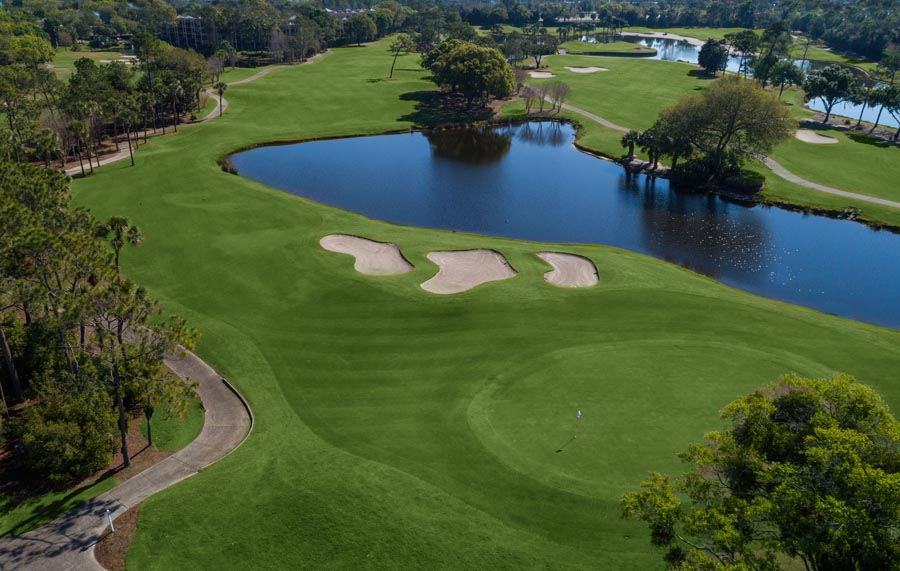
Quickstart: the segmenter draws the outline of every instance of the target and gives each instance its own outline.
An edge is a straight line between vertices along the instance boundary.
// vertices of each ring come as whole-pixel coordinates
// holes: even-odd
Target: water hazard
[[[630,42],[635,44],[654,48],[657,52],[645,59],[653,59],[698,64],[700,47],[686,41],[669,38],[652,38],[623,34],[614,39]],[[877,119],[879,125],[896,128],[900,125],[896,119],[886,111],[881,112],[880,106],[864,106],[848,102],[841,102],[832,109],[832,113],[855,120],[861,117],[864,122],[875,123]],[[807,72],[827,66],[827,62],[803,60],[794,60],[794,63],[802,68]],[[741,70],[742,58],[733,55],[728,58],[726,69],[732,72],[737,72]],[[816,99],[806,103],[809,108],[824,113],[825,109],[821,100]],[[590,43],[596,43],[600,40],[595,36],[585,36],[580,39]]]
[[[620,166],[580,153],[573,147],[574,131],[570,126],[549,121],[522,125],[343,139],[259,148],[234,155],[231,160],[242,175],[309,199],[379,219],[419,227],[461,231],[546,242],[571,242],[613,245],[671,261],[746,291],[885,326],[900,328],[900,235],[872,230],[862,224],[791,212],[771,207],[744,207],[707,195],[672,192],[665,180],[642,176],[627,176]]]

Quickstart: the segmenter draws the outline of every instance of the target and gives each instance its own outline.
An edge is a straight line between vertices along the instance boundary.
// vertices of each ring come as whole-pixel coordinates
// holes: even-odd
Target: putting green
[[[787,371],[818,378],[835,373],[827,367],[792,354],[769,350],[765,352],[736,344],[722,343],[701,338],[676,341],[667,338],[580,346],[534,356],[485,387],[469,406],[469,423],[485,446],[508,466],[551,487],[591,497],[622,495],[647,473],[639,468],[650,458],[663,458],[697,440],[684,434],[702,434],[717,423],[716,410],[729,400],[735,388],[748,393],[758,386],[760,375],[774,378]],[[674,417],[685,421],[685,433],[671,430]],[[576,420],[576,410],[584,414]],[[723,371],[734,371],[724,378]]]

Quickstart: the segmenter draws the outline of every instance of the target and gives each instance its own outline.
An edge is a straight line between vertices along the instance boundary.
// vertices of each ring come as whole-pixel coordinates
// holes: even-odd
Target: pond
[[[873,230],[861,224],[759,206],[750,208],[727,202],[711,195],[671,192],[667,180],[627,175],[620,166],[576,151],[572,126],[553,122],[536,122],[519,125],[342,139],[260,148],[232,155],[231,160],[241,175],[306,198],[374,218],[407,225],[547,242],[606,244],[640,252],[681,265],[750,292],[881,325],[900,328],[900,235]]]
[[[685,41],[668,38],[649,38],[627,34],[622,34],[614,39],[654,48],[657,53],[645,59],[653,59],[698,64],[700,47]],[[836,104],[831,113],[857,120],[862,112],[862,120],[872,123],[878,118],[879,107],[866,107],[864,111],[862,106],[848,102]],[[795,64],[808,71],[828,66],[826,62],[794,60]],[[888,127],[897,128],[900,123],[886,111],[880,115],[879,124]],[[737,56],[730,56],[726,67],[727,71],[736,72],[740,70],[741,58]],[[823,103],[817,99],[806,103],[809,108],[824,113],[825,109]],[[583,36],[580,40],[596,44],[599,40],[594,36]]]

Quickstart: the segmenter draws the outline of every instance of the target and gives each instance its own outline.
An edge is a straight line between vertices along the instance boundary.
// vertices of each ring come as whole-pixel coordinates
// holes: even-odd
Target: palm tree
[[[127,244],[138,246],[144,239],[138,227],[131,224],[127,218],[119,216],[112,216],[105,225],[100,226],[97,233],[104,238],[111,236],[110,243],[114,249],[115,253],[115,265],[118,270],[119,267],[120,250]]]
[[[225,83],[220,81],[213,85],[219,98],[219,116],[221,117],[223,113],[223,100],[222,98],[224,93],[229,86]]]
[[[58,136],[51,130],[47,128],[43,128],[38,134],[34,142],[35,148],[37,155],[43,159],[46,167],[49,168],[51,160],[60,154],[61,148]]]
[[[621,139],[621,146],[628,148],[627,164],[630,165],[634,158],[634,154],[635,145],[640,141],[641,133],[635,130],[629,130]]]

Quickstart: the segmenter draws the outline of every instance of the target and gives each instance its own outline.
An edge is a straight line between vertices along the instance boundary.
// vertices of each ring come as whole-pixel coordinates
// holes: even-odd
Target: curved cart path
[[[167,366],[180,376],[199,383],[197,391],[205,410],[204,424],[201,433],[191,444],[160,462],[58,519],[23,535],[0,540],[0,570],[27,569],[32,571],[83,570],[98,570],[102,569],[93,556],[93,546],[102,537],[108,526],[106,511],[110,511],[114,519],[150,496],[196,474],[227,455],[243,443],[252,426],[252,415],[248,406],[236,391],[214,370],[192,353],[166,360]]]
[[[773,159],[767,157],[762,160],[776,175],[788,181],[801,186],[822,192],[843,197],[896,208],[900,208],[900,202],[870,196],[846,191],[830,187],[804,179],[790,172]],[[567,104],[562,104],[563,109],[579,114],[605,127],[622,132],[626,132],[630,130],[584,110]]]

